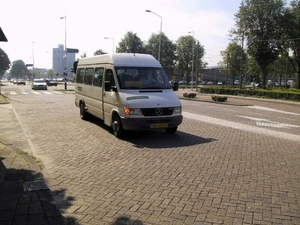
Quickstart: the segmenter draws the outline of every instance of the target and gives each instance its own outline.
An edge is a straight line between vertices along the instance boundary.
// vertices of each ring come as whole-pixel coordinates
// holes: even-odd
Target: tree
[[[174,68],[175,56],[176,45],[172,43],[164,33],[162,33],[161,42],[161,47],[160,62],[167,74],[171,74],[174,72]],[[150,54],[156,58],[157,58],[159,49],[159,44],[160,34],[152,34],[147,43],[145,46],[145,53]]]
[[[299,0],[295,0],[291,2],[291,9],[289,9],[289,14],[288,12],[286,26],[284,26],[287,40],[285,43],[286,56],[287,56],[293,68],[293,70],[297,75],[298,82],[297,83],[297,89],[300,89],[300,38],[299,40],[300,34],[300,2]],[[293,52],[292,56],[289,56],[288,51],[290,48]]]
[[[194,37],[193,37],[189,35],[187,36],[182,36],[177,40],[176,49],[177,64],[176,65],[177,70],[182,74],[186,74],[188,75],[192,73],[192,66],[194,72],[196,68],[200,71],[205,68],[206,64],[206,63],[202,61],[202,59],[204,55],[204,47],[195,41]]]
[[[282,47],[282,38],[284,21],[287,11],[282,0],[244,0],[241,4],[239,11],[235,16],[237,29],[231,33],[247,41],[247,53],[255,59],[263,74],[262,81],[263,88],[266,88],[266,79],[268,74],[267,67],[277,59]]]
[[[241,46],[234,42],[229,44],[225,51],[221,51],[221,54],[223,58],[223,61],[219,62],[219,65],[222,69],[223,67],[222,71],[224,74],[228,74],[227,73],[232,75],[232,82],[234,82],[234,81],[239,74],[241,74],[241,64],[242,62],[246,62],[247,58],[247,56],[245,52]]]
[[[85,52],[83,53],[82,53],[80,57],[82,58],[86,58],[87,56],[86,52]]]
[[[51,78],[52,80],[53,78],[54,73],[52,69],[49,69],[47,72],[47,76]]]
[[[101,49],[98,50],[94,52],[94,56],[99,55],[105,54],[105,52]]]
[[[10,61],[6,53],[0,48],[0,79],[4,73],[10,68]]]
[[[24,78],[26,74],[28,74],[29,71],[28,70],[25,64],[22,60],[15,60],[17,61],[13,61],[12,66],[10,71],[11,77],[20,78]]]
[[[124,37],[119,44],[119,45],[116,50],[116,52],[121,53],[145,53],[145,49],[141,40],[137,35],[136,33],[131,32],[127,32]]]

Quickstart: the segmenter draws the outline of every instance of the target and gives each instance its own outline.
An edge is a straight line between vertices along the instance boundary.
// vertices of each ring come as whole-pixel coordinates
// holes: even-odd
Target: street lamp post
[[[114,38],[106,37],[103,38],[106,39],[111,39],[113,43],[113,54],[115,51],[114,42]]]
[[[65,49],[64,53],[65,51],[64,60],[64,71],[65,89],[67,89],[67,75],[68,71],[67,73],[68,69],[67,54],[67,37],[66,22],[66,15],[62,17],[60,17],[60,19],[64,19],[65,21]]]
[[[159,43],[158,58],[159,63],[160,61],[161,53],[161,49],[162,35],[162,17],[156,13],[150,10],[146,10],[146,12],[152,13],[159,17],[160,17],[161,21],[160,26],[160,32]]]
[[[34,77],[34,40],[32,43],[32,56],[33,62],[32,66],[33,74],[33,79]]]
[[[193,35],[193,39],[192,54],[192,66],[191,73],[192,77],[191,82],[192,80],[191,86],[191,90],[193,90],[193,85],[194,71],[194,31],[191,31],[187,33],[192,33]],[[197,82],[197,77],[196,80],[196,91],[197,89],[197,85],[198,87]]]

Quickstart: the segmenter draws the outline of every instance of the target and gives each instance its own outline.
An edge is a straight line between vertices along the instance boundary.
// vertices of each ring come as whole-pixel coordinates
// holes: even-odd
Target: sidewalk
[[[4,106],[10,104],[0,104],[0,169],[0,225],[22,224],[35,225],[54,224],[63,225],[67,219],[64,220],[53,199],[51,190],[49,190],[42,173],[39,163],[27,153],[28,144],[24,138],[24,134],[16,117],[11,108]],[[199,94],[193,99],[184,98],[182,93],[196,93],[196,90],[185,89],[187,90],[180,90],[175,92],[180,99],[185,99],[193,101],[212,102],[219,104],[235,105],[239,106],[256,105],[292,112],[300,114],[300,102],[292,102],[277,100],[262,99],[234,96],[228,96],[227,102],[214,102],[209,94]]]
[[[0,225],[7,225],[18,224],[22,225],[61,224],[65,224],[61,214],[57,207],[41,171],[40,166],[36,160],[16,146],[11,144],[12,140],[20,146],[25,147],[24,143],[28,143],[24,139],[24,134],[21,132],[20,125],[9,107],[4,107],[5,104],[0,104],[0,121],[1,125],[0,130]]]
[[[213,100],[212,97],[213,96],[218,94],[208,94],[198,93],[195,98],[185,98],[182,93],[197,93],[196,89],[194,88],[193,90],[189,89],[180,89],[177,91],[175,91],[175,93],[178,97],[178,98],[187,100],[196,101],[207,102],[212,103],[229,105],[238,106],[258,106],[265,107],[288,112],[296,113],[300,114],[300,102],[282,100],[274,99],[267,99],[252,97],[235,96],[229,95],[222,95],[220,96],[225,96],[227,97],[227,101],[223,102],[218,102]]]

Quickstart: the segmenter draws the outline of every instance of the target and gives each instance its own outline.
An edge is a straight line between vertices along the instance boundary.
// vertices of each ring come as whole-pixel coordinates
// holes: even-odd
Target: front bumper
[[[121,118],[122,125],[124,130],[136,130],[134,131],[143,130],[153,130],[170,128],[179,126],[182,122],[183,118],[182,114],[177,116],[168,117],[152,118]],[[164,127],[156,126],[157,125],[167,125],[167,127],[163,126]]]

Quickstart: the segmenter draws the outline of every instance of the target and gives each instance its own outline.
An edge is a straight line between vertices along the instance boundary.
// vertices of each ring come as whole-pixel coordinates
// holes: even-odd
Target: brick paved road
[[[300,159],[299,142],[279,138],[206,122],[186,117],[175,135],[169,135],[164,132],[146,133],[133,133],[123,140],[116,139],[100,121],[96,120],[88,122],[79,119],[79,111],[74,105],[74,97],[71,93],[66,95],[28,98],[18,96],[18,101],[13,101],[13,105],[32,144],[29,151],[45,165],[43,171],[50,187],[56,194],[55,198],[64,216],[70,218],[70,223],[85,224],[109,224],[126,216],[131,222],[136,221],[140,224],[192,224],[196,225],[227,224],[300,224]],[[219,109],[213,108],[210,115],[217,113]]]

